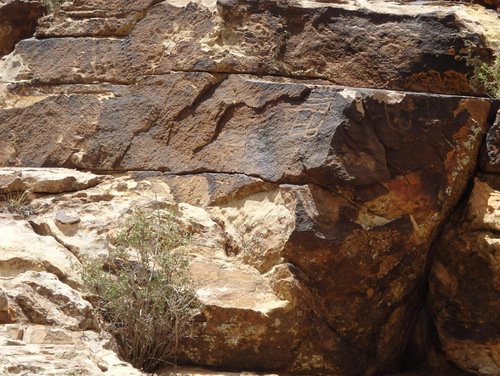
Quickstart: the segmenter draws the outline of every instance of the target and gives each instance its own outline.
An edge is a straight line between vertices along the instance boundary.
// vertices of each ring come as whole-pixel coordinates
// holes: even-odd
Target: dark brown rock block
[[[178,174],[200,172],[240,173],[277,183],[312,183],[332,188],[338,185],[351,187],[353,196],[363,201],[373,199],[389,189],[400,189],[403,196],[407,185],[418,184],[426,195],[434,195],[436,184],[450,183],[450,169],[469,162],[474,143],[481,138],[490,104],[486,100],[345,88],[294,82],[282,82],[250,76],[230,75],[215,76],[205,73],[176,73],[165,76],[159,85],[107,86],[95,94],[81,94],[73,88],[75,94],[50,95],[30,106],[0,110],[1,136],[0,160],[2,165],[60,166],[102,170],[160,170]],[[410,183],[394,179],[405,175]]]
[[[21,42],[17,51],[29,69],[33,81],[50,83],[101,82],[127,83],[140,81],[140,76],[165,74],[171,71],[203,71],[215,73],[249,73],[301,77],[324,78],[339,85],[454,94],[472,94],[467,77],[471,70],[460,57],[465,51],[465,40],[481,48],[481,35],[466,25],[471,21],[461,19],[456,8],[446,8],[409,6],[396,8],[394,4],[356,6],[352,4],[311,3],[307,6],[285,1],[233,1],[219,0],[217,4],[217,12],[196,3],[180,6],[162,2],[153,6],[151,1],[134,2],[133,7],[122,13],[118,12],[117,2],[113,2],[96,17],[98,2],[78,2],[67,10],[66,16],[75,20],[67,23],[66,18],[48,18],[37,34],[41,37],[59,37],[40,40],[33,39]],[[102,37],[115,35],[126,37],[119,39]]]

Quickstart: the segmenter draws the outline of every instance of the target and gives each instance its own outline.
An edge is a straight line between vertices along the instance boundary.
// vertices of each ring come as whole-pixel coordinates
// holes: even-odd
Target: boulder
[[[196,258],[193,262],[191,268],[198,297],[205,306],[203,313],[194,323],[192,336],[182,341],[179,362],[237,369],[262,369],[273,370],[286,369],[294,356],[293,350],[306,335],[308,309],[297,304],[299,298],[288,300],[286,295],[277,293],[273,280],[260,274],[256,269],[245,265],[235,265],[234,259],[220,255],[209,258]],[[277,275],[280,269],[282,274],[278,279],[285,285],[281,286],[288,296],[301,288],[293,283],[294,279],[286,266],[277,266],[271,274]]]
[[[5,153],[0,153],[0,164],[9,165],[12,161],[37,166],[65,166],[98,170],[145,170],[168,171],[174,174],[209,172],[242,174],[277,183],[314,183],[328,187],[336,185],[368,186],[428,165],[437,152],[443,158],[453,147],[446,141],[448,129],[453,133],[466,123],[476,121],[475,133],[484,128],[490,105],[488,100],[361,89],[348,89],[335,86],[276,81],[271,78],[264,79],[253,76],[214,76],[204,73],[179,73],[167,76],[165,84],[159,88],[143,85],[120,90],[120,96],[101,100],[94,94],[53,96],[27,107],[0,111],[0,118],[7,126],[1,130]],[[39,126],[40,118],[45,120],[58,137],[50,136]],[[58,108],[50,118],[43,115],[49,107]],[[417,152],[424,158],[417,161],[412,154]],[[77,118],[71,115],[74,111],[81,113]],[[129,106],[132,100],[139,108]],[[15,157],[8,150],[17,150]],[[423,114],[419,108],[427,108]]]
[[[0,169],[0,193],[16,192],[49,193],[56,193],[76,191],[92,187],[96,185],[105,178],[91,173],[74,170],[59,168],[17,168],[4,168]]]

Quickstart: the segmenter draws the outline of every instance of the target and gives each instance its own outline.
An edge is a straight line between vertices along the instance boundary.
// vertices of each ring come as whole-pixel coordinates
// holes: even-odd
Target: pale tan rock
[[[145,375],[119,359],[115,353],[108,349],[109,338],[92,331],[73,331],[58,327],[37,325],[33,326],[16,325],[0,326],[0,374],[5,375],[40,375],[53,376],[58,375],[62,376],[73,375],[106,376],[140,376]]]
[[[245,263],[254,267],[262,273],[267,272],[275,266],[283,262],[281,251],[295,226],[295,217],[293,213],[293,197],[284,190],[274,190],[250,195],[240,200],[235,200],[210,210],[211,213],[222,225],[228,237],[226,252],[240,259]]]
[[[467,216],[472,219],[471,224],[471,228],[475,230],[489,230],[493,232],[500,231],[500,193],[494,179],[485,179],[477,176],[474,180],[474,187],[467,206]]]
[[[25,343],[34,344],[57,345],[75,345],[75,342],[69,332],[61,327],[51,326],[38,325],[36,326],[28,326],[23,332],[23,340]]]
[[[54,238],[77,255],[81,256],[85,255],[95,257],[106,255],[111,244],[110,240],[115,234],[116,228],[123,225],[123,217],[135,207],[152,208],[159,208],[174,207],[168,186],[162,180],[137,180],[125,176],[104,182],[97,186],[74,193],[56,197],[45,197],[37,199],[33,204],[38,212],[38,216],[32,219],[38,232]],[[63,220],[62,211],[70,220]]]
[[[53,274],[45,272],[28,271],[12,279],[2,278],[0,283],[6,291],[9,303],[13,308],[17,315],[20,321],[36,324],[49,325],[55,325],[74,330],[83,330],[93,328],[93,310],[91,304],[82,298],[79,292],[62,282]]]
[[[0,336],[1,340],[6,341],[12,340],[16,341],[20,341],[23,337],[24,331],[23,327],[18,324],[14,324],[10,323],[12,324],[4,324],[0,326]],[[24,344],[20,342],[19,344]]]
[[[81,282],[80,278],[74,267],[79,263],[73,254],[66,248],[60,244],[52,237],[39,235],[34,232],[32,227],[26,221],[22,221],[5,218],[0,218],[0,277],[14,277],[26,271],[32,270],[37,271],[46,271],[54,274],[63,281],[73,286],[79,286]]]
[[[295,295],[295,299],[287,300],[287,296],[275,291],[275,286],[268,276],[263,276],[255,269],[243,264],[236,264],[229,258],[219,254],[211,257],[196,257],[192,264],[192,273],[197,293],[201,302],[205,304],[203,315],[193,323],[192,336],[182,340],[179,361],[184,362],[221,367],[241,368],[242,363],[247,368],[258,362],[265,369],[281,369],[294,357],[292,350],[307,333],[307,315],[296,297],[301,288],[287,290]],[[272,354],[271,358],[262,354]],[[292,274],[286,276],[294,279]]]
[[[0,193],[19,191],[27,191],[37,193],[56,193],[76,191],[89,188],[95,186],[104,179],[104,177],[93,174],[70,169],[60,168],[53,168],[49,169],[43,168],[0,168]]]
[[[254,269],[250,267],[242,265],[238,267],[233,265],[230,259],[219,259],[197,258],[192,262],[191,270],[197,290],[197,294],[203,303],[217,308],[212,309],[232,308],[242,310],[255,311],[271,316],[273,311],[287,306],[289,302],[279,299],[274,292],[269,281]]]

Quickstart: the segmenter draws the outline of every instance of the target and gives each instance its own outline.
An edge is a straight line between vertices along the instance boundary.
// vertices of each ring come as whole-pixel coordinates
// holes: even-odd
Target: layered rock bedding
[[[116,230],[133,208],[169,208],[197,237],[188,247],[195,290],[204,307],[192,325],[192,336],[181,341],[178,363],[216,369],[284,374],[383,375],[500,374],[499,199],[499,103],[470,83],[472,56],[488,62],[500,47],[500,23],[493,0],[480,5],[449,2],[313,1],[181,0],[73,0],[49,15],[38,1],[9,0],[0,5],[0,199],[30,202],[21,212],[0,213],[0,374],[88,375],[142,375],[117,357],[114,341],[102,332],[75,266],[84,257],[105,257]],[[162,370],[158,374],[207,374],[198,369]]]

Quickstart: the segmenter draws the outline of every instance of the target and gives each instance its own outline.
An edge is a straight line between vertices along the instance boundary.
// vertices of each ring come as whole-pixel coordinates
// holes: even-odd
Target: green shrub
[[[59,11],[59,9],[63,3],[67,1],[68,0],[42,0],[42,4],[46,7],[49,13],[54,13]]]
[[[469,81],[472,88],[477,91],[483,91],[492,98],[500,98],[500,51],[497,52],[496,57],[491,64],[485,62],[475,53],[477,49],[470,41],[465,43],[467,51],[465,56],[463,58],[468,66],[473,67],[473,72]]]
[[[479,80],[483,83],[485,90],[487,94],[494,98],[500,98],[500,56],[499,54],[491,65],[484,63],[480,65],[479,72],[477,73]]]
[[[152,211],[136,208],[127,220],[124,228],[120,231],[105,262],[87,259],[83,260],[82,276],[86,285],[95,290],[98,296],[96,307],[106,324],[106,328],[116,337],[121,356],[135,367],[150,373],[162,363],[175,363],[180,338],[187,335],[193,317],[199,310],[189,273],[189,260],[182,247],[190,242],[191,235],[180,229],[172,213],[158,210]]]

